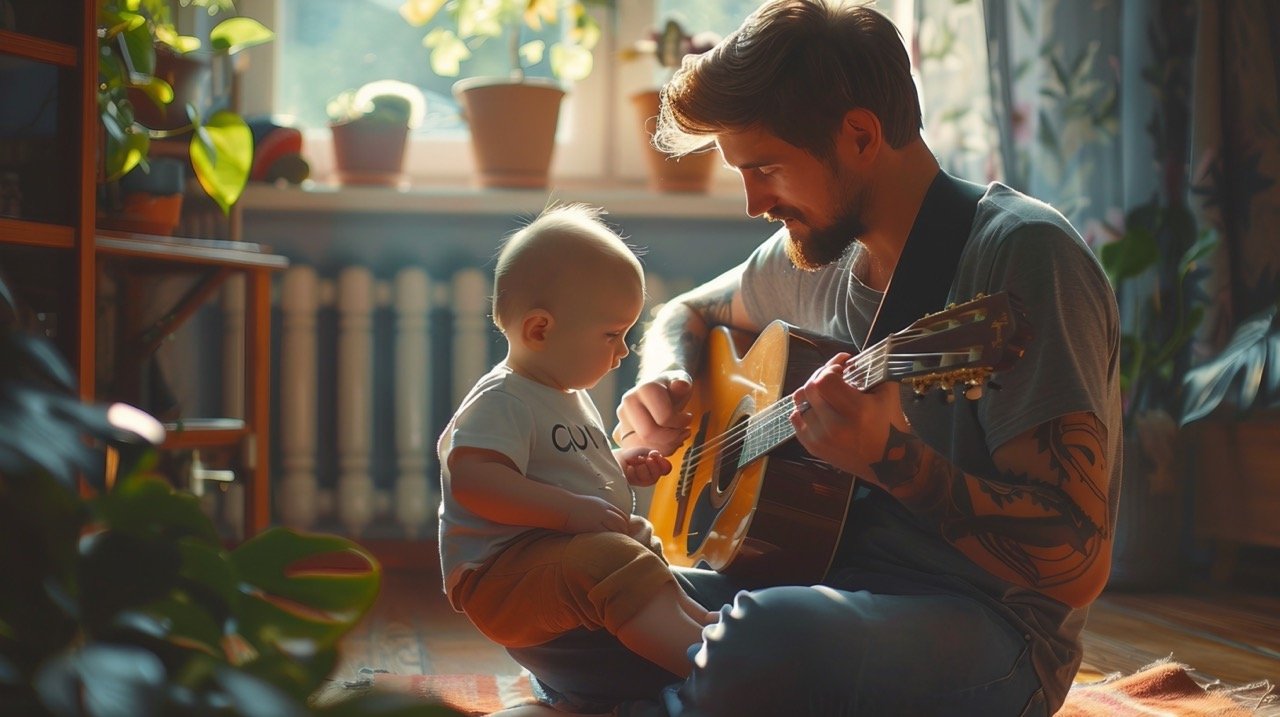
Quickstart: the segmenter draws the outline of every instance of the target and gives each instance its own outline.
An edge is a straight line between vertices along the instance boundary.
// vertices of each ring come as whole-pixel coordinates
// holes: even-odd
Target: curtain
[[[913,59],[920,76],[926,137],[945,169],[972,180],[1000,180],[1060,209],[1101,256],[1143,269],[1115,280],[1125,340],[1121,350],[1126,384],[1126,463],[1111,583],[1147,587],[1174,579],[1180,567],[1174,558],[1191,540],[1183,514],[1191,504],[1176,465],[1176,396],[1181,374],[1220,349],[1236,323],[1280,297],[1280,2],[1260,0],[917,0]],[[1189,265],[1182,261],[1205,239],[1217,239],[1213,253]],[[1192,311],[1206,311],[1193,342],[1184,337]],[[1170,535],[1181,535],[1183,546],[1171,545]]]
[[[1280,295],[1280,4],[1272,0],[1233,0],[1229,2],[1201,0],[1196,31],[1196,59],[1192,102],[1191,193],[1201,222],[1223,237],[1211,284],[1215,307],[1197,354],[1216,351],[1239,321],[1275,302]]]

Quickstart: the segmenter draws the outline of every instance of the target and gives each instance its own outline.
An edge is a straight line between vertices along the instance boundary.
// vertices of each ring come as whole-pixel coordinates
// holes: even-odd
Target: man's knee
[[[770,704],[778,696],[826,693],[830,676],[856,674],[856,667],[850,664],[861,659],[856,629],[849,623],[858,619],[843,609],[841,594],[822,588],[788,586],[741,593],[722,611],[720,622],[704,631],[704,642],[695,655],[693,676],[680,692],[682,698],[712,714],[734,714],[733,709],[759,709]]]

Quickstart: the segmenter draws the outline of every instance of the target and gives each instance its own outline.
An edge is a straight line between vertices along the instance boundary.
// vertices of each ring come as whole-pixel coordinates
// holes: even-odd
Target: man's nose
[[[758,217],[771,209],[776,202],[776,197],[767,188],[765,184],[753,170],[742,173],[743,186],[746,200],[746,212],[749,217]]]

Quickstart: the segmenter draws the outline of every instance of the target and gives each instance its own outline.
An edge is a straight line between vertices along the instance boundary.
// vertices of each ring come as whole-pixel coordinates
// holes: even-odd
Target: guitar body
[[[775,404],[801,386],[831,355],[851,348],[774,321],[751,343],[748,335],[717,326],[707,340],[704,369],[694,382],[694,392],[688,409],[693,415],[693,436],[670,457],[674,469],[655,484],[649,517],[672,565],[699,566],[770,584],[812,584],[824,577],[838,544],[855,479],[810,456],[794,439],[739,468],[743,442],[728,439],[742,435],[743,423],[760,411],[775,405],[767,419],[789,424],[789,409],[781,410]]]
[[[724,328],[713,329],[707,340],[704,367],[695,381],[689,409],[693,416],[693,434],[671,457],[674,469],[656,483],[649,515],[670,564],[682,566],[703,566],[761,584],[813,584],[824,578],[839,543],[856,478],[810,456],[799,444],[789,418],[795,407],[793,393],[830,357],[851,347],[774,321],[754,340]],[[996,292],[926,315],[854,356],[843,365],[843,380],[861,391],[890,380],[910,386],[918,398],[935,391],[950,402],[960,387],[966,399],[978,400],[992,373],[1008,368],[1024,354],[1032,332],[1020,302],[1007,292]]]

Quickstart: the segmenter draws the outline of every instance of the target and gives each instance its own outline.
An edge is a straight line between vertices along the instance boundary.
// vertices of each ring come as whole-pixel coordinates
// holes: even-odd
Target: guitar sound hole
[[[716,467],[717,488],[721,492],[727,491],[737,473],[739,460],[742,452],[745,433],[743,429],[748,417],[743,416],[731,424],[729,428],[725,431],[725,435],[734,437],[725,442],[724,448],[718,456]]]

